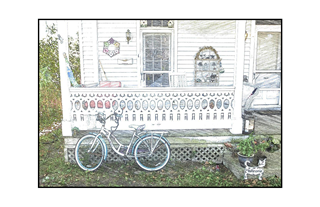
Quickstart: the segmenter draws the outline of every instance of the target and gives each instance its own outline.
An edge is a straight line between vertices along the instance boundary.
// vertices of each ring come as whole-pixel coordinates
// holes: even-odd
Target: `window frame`
[[[254,49],[253,76],[253,83],[255,83],[255,80],[258,74],[279,74],[280,76],[280,87],[278,88],[260,88],[260,91],[279,91],[279,100],[278,104],[266,104],[265,106],[261,105],[253,106],[253,108],[264,108],[281,107],[281,78],[282,68],[281,66],[280,70],[257,70],[257,58],[258,38],[258,33],[261,32],[279,32],[281,35],[281,39],[280,46],[282,47],[282,34],[281,25],[255,25],[255,23],[251,26],[255,27],[254,36]],[[280,56],[281,60],[281,64],[280,64],[282,67],[282,53],[281,53]],[[279,52],[283,52],[281,48]]]
[[[170,87],[170,73],[174,73],[175,52],[174,48],[175,42],[175,26],[174,28],[162,27],[140,27],[140,22],[139,25],[139,39],[140,39],[138,47],[139,53],[138,51],[139,61],[139,67],[139,86],[142,87],[146,87],[146,83],[143,79],[144,74],[155,74],[164,73],[168,73],[169,77],[169,86],[167,87]],[[155,34],[166,33],[171,35],[170,42],[170,57],[169,55],[170,61],[170,69],[172,70],[166,71],[143,71],[143,59],[144,55],[143,48],[143,35],[148,33],[153,34]],[[153,88],[153,87],[147,87],[149,88]],[[154,88],[158,88],[159,87],[155,87]]]

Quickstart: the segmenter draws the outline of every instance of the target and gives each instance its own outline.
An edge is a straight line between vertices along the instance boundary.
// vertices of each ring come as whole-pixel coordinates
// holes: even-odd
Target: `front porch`
[[[121,130],[129,130],[128,124],[146,124],[148,130],[171,129],[201,129],[220,128],[231,129],[234,121],[234,88],[231,87],[227,88],[218,88],[214,89],[206,88],[174,88],[148,89],[149,88],[138,89],[120,88],[116,89],[94,88],[70,88],[71,110],[71,116],[72,118],[71,127],[77,127],[81,130],[95,129],[101,127],[100,123],[95,120],[95,116],[98,112],[102,112],[108,115],[115,112],[119,113],[123,113],[122,123],[118,129]],[[114,124],[113,119],[107,121],[107,126]]]
[[[224,157],[230,157],[230,154],[226,151],[223,143],[231,141],[233,139],[240,139],[248,137],[248,135],[239,134],[237,135],[232,134],[228,129],[168,129],[169,133],[166,137],[171,144],[172,154],[172,161],[193,161],[200,162],[211,161],[217,163],[226,163]],[[277,111],[251,111],[249,114],[255,118],[255,135],[259,135],[262,137],[274,136],[273,137],[281,139],[281,112]],[[90,131],[96,131],[94,130],[80,130],[76,137],[65,137],[65,160],[68,162],[74,162],[74,147],[80,137],[86,134]],[[128,130],[119,130],[114,133],[124,143],[128,143],[131,136],[132,131]],[[111,150],[109,150],[107,161],[123,161],[123,158],[118,155]],[[122,121],[119,126],[125,125],[126,121]],[[108,149],[111,149],[108,145]],[[280,161],[281,157],[279,157]]]
[[[59,52],[63,115],[62,127],[63,137],[71,136],[71,128],[76,127],[82,130],[93,130],[100,127],[93,116],[99,112],[110,114],[114,112],[121,113],[121,108],[125,107],[119,130],[128,130],[129,124],[146,124],[148,130],[219,129],[225,129],[234,134],[241,134],[243,121],[241,116],[245,51],[245,40],[243,36],[246,30],[247,21],[210,21],[201,23],[192,21],[188,23],[200,26],[199,30],[185,30],[187,21],[175,21],[175,28],[145,28],[139,24],[144,21],[128,21],[122,22],[132,26],[131,31],[136,38],[133,42],[124,43],[122,38],[116,36],[110,39],[113,35],[110,31],[121,31],[117,21],[82,21],[81,25],[80,40],[81,84],[101,83],[103,79],[121,84],[118,88],[99,87],[95,88],[77,87],[70,87],[70,81],[65,71],[66,64],[63,56],[68,54],[65,41],[59,44]],[[116,44],[115,37],[120,45],[122,53],[117,53],[118,60],[104,53],[105,46],[111,40],[110,44]],[[197,38],[200,42],[194,43],[194,35],[198,36],[199,31],[205,29],[207,24],[216,29],[215,35],[206,36],[202,34]],[[67,23],[62,21],[59,25],[59,32],[62,37],[67,37]],[[179,79],[178,84],[174,78],[177,74],[182,74],[183,80]],[[179,44],[187,38],[188,45],[193,46],[185,48],[185,43]],[[158,68],[159,64],[163,66],[159,77]],[[131,60],[130,64],[124,64],[121,60]],[[161,87],[155,87],[161,78]],[[210,42],[214,46],[204,46]],[[91,32],[93,36],[88,36],[87,32]],[[144,74],[152,73],[153,77]],[[112,119],[106,124],[112,124]],[[225,29],[225,24],[230,26]],[[92,48],[88,48],[89,44]],[[228,46],[227,50],[224,46]]]

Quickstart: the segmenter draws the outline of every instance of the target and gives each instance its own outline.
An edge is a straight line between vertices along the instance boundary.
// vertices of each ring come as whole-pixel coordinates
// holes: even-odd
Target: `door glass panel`
[[[280,74],[278,73],[258,73],[256,76],[256,83],[255,85],[262,88],[280,88]]]
[[[281,70],[281,33],[279,32],[258,32],[257,51],[257,70]]]
[[[160,74],[146,74],[146,86],[149,87],[168,87],[169,85],[169,77],[168,73],[164,73]]]
[[[252,103],[254,107],[257,107],[271,105],[279,105],[279,103],[280,91],[277,91],[271,90],[269,91],[259,91],[259,94],[254,98],[253,103]]]
[[[167,72],[171,71],[170,64],[170,60],[171,50],[170,52],[171,44],[171,34],[165,33],[144,33],[143,36],[143,71],[150,71],[145,76],[144,80],[147,87],[169,87],[169,76]],[[164,73],[158,72],[163,71]]]
[[[144,52],[143,70],[146,71],[170,71],[170,43],[171,35],[169,34],[144,34],[143,38],[144,38],[143,50]]]

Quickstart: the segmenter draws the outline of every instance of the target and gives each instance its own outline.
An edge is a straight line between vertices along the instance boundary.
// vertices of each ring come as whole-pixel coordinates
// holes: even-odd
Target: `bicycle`
[[[119,125],[120,119],[122,116],[124,108],[123,107],[121,115],[115,112],[107,117],[104,113],[100,112],[94,116],[97,116],[96,120],[100,122],[102,125],[99,133],[93,133],[91,132],[78,140],[75,149],[75,156],[78,166],[85,171],[93,171],[99,168],[103,161],[106,161],[108,151],[106,142],[102,137],[104,136],[108,141],[112,149],[119,155],[130,159],[134,158],[137,164],[143,169],[147,171],[156,171],[164,168],[170,159],[171,151],[169,141],[162,135],[169,133],[166,131],[152,131],[148,132],[144,131],[146,124],[140,125],[131,124],[129,127],[134,129],[129,144],[122,144],[114,134]],[[115,122],[117,126],[111,126],[109,131],[105,126],[106,122],[109,118]]]

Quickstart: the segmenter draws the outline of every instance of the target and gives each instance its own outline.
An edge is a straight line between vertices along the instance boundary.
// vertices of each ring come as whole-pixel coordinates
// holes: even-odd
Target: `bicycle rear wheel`
[[[96,136],[91,135],[87,135],[83,137],[77,142],[75,149],[75,155],[76,161],[79,167],[84,170],[87,171],[93,171],[97,169],[101,164],[103,160],[104,154],[104,149],[100,139],[94,137]]]
[[[136,162],[142,169],[149,171],[156,171],[162,169],[168,162],[170,158],[170,154],[171,154],[169,145],[168,144],[163,138],[155,136],[149,135],[138,142],[134,150],[134,154]]]

